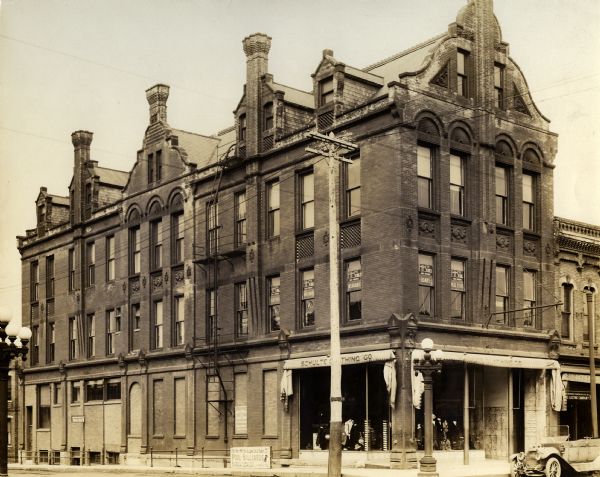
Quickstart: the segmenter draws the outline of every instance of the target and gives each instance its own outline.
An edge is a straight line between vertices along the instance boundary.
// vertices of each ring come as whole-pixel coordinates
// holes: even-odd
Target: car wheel
[[[545,473],[546,477],[561,477],[561,472],[562,470],[560,461],[555,457],[550,457],[547,461],[545,467]]]

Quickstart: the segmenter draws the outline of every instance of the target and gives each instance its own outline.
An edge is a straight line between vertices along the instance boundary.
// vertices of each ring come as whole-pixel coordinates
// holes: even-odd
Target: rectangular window
[[[359,156],[352,159],[352,163],[344,163],[344,179],[346,191],[345,197],[346,199],[346,216],[347,218],[359,216],[361,212],[361,183],[360,160]]]
[[[524,173],[522,177],[523,205],[523,229],[535,230],[535,179],[533,175]]]
[[[176,346],[183,345],[185,340],[185,320],[184,322],[185,315],[184,304],[185,304],[183,296],[174,296],[174,315],[175,319],[174,338],[174,345]]]
[[[248,333],[248,312],[247,289],[246,283],[239,283],[235,285],[236,309],[236,328],[238,336],[246,336]]]
[[[104,401],[104,384],[102,380],[99,380],[95,380],[85,381],[85,402],[96,401]]]
[[[245,141],[246,139],[247,126],[246,115],[244,114],[239,116],[239,140],[241,141]]]
[[[418,182],[417,186],[418,194],[418,206],[431,209],[433,206],[433,172],[432,168],[433,158],[433,148],[425,146],[417,145],[417,164]]]
[[[206,323],[207,341],[211,342],[216,339],[215,333],[216,333],[216,295],[215,290],[207,290],[206,307],[207,305],[207,325]]]
[[[346,319],[349,321],[356,321],[362,319],[362,284],[361,261],[360,259],[357,259],[346,262],[345,272],[345,284],[346,292],[345,299],[346,305],[345,309],[346,313]]]
[[[500,109],[504,109],[504,91],[503,87],[504,81],[504,66],[496,64],[494,66],[494,80],[495,102],[495,106]]]
[[[461,96],[468,97],[469,93],[468,82],[468,53],[464,51],[458,50],[457,53],[457,93]]]
[[[106,382],[106,400],[121,400],[121,384],[120,380],[112,380]]]
[[[150,261],[152,270],[160,269],[162,266],[162,255],[163,233],[162,221],[161,219],[150,222],[150,237],[151,241],[150,246]]]
[[[319,82],[319,95],[320,101],[319,105],[322,106],[332,103],[334,98],[334,86],[333,77],[329,77]]]
[[[120,307],[115,309],[109,310],[108,309],[106,319],[106,355],[114,355],[116,351],[116,335],[120,332],[121,324],[121,311]]]
[[[207,376],[206,382],[207,398],[207,424],[206,435],[212,437],[218,437],[219,435],[221,414],[220,409],[220,404],[219,402],[221,394],[221,390],[218,377],[213,375],[214,376]]]
[[[47,340],[48,344],[47,355],[47,362],[50,363],[54,362],[55,358],[56,333],[55,322],[48,322]]]
[[[301,272],[301,325],[304,327],[314,326],[315,322],[314,299],[314,270],[305,270]]]
[[[157,301],[152,304],[153,310],[152,314],[153,322],[153,338],[154,336],[153,347],[155,349],[159,349],[163,347],[163,301]]]
[[[274,124],[273,119],[273,104],[274,103],[270,102],[265,105],[263,109],[264,127],[264,131],[268,131],[272,129]]]
[[[38,385],[38,429],[49,429],[51,425],[51,395],[50,384]]]
[[[61,383],[54,383],[53,386],[53,404],[56,405],[60,405],[61,403],[61,392],[62,386],[61,388]]]
[[[68,281],[69,291],[74,291],[75,289],[75,249],[69,249],[68,254],[68,264],[69,270]]]
[[[463,157],[451,153],[450,158],[450,213],[457,215],[464,215],[464,196],[465,186],[464,163]]]
[[[154,158],[153,154],[148,154],[147,156],[147,160],[148,180],[148,184],[154,182]]]
[[[509,267],[498,265],[495,271],[496,285],[495,318],[495,322],[498,324],[508,324],[509,298],[510,283],[509,278],[510,271]]]
[[[246,195],[245,191],[243,191],[235,194],[235,243],[236,247],[245,246],[247,241],[247,226]]]
[[[96,259],[95,242],[89,242],[86,247],[86,251],[87,275],[87,286],[91,286],[95,285],[95,263]]]
[[[523,308],[530,308],[527,310],[523,311],[523,326],[528,327],[535,327],[536,312],[535,308],[536,304],[536,271],[525,270],[523,273]]]
[[[139,303],[131,305],[130,320],[130,338],[129,336],[130,344],[130,350],[135,350],[139,349],[140,343],[141,312],[141,308]]]
[[[572,331],[573,327],[572,316],[573,290],[573,285],[569,283],[562,283],[562,298],[561,321],[561,337],[568,339],[572,339]]]
[[[301,229],[304,230],[309,229],[314,227],[314,175],[311,171],[311,173],[302,174],[300,177],[301,201],[300,207],[301,221]]]
[[[40,338],[39,327],[40,326],[36,325],[32,327],[31,348],[31,365],[39,364],[39,342]]]
[[[182,263],[184,258],[184,219],[183,212],[172,215],[172,242],[174,247],[172,260],[174,264]]]
[[[162,179],[162,152],[163,151],[159,150],[155,152],[155,168],[156,180],[159,181]]]
[[[54,255],[46,257],[46,298],[50,298],[54,297],[55,291],[55,274],[54,259]]]
[[[129,250],[130,260],[129,258],[130,275],[140,274],[141,268],[141,241],[140,230],[139,226],[130,229],[129,234]]]
[[[465,261],[463,260],[451,259],[451,318],[464,320],[466,316],[465,309],[466,304],[465,269]]]
[[[419,254],[418,259],[419,274],[418,283],[419,314],[426,316],[433,317],[435,312],[435,286],[434,263],[434,259],[433,255]]]
[[[72,360],[78,358],[78,335],[77,322],[75,317],[70,317],[69,320],[69,359]]]
[[[219,224],[218,223],[218,203],[212,202],[207,204],[207,248],[209,255],[213,255],[217,253],[218,247]]]
[[[174,410],[174,435],[180,437],[186,436],[186,425],[187,421],[186,414],[187,390],[185,378],[174,378],[174,403],[182,403],[179,405],[173,406]]]
[[[94,357],[96,349],[95,350],[96,325],[95,314],[88,314],[87,317],[88,346],[88,357]]]
[[[248,411],[247,406],[247,391],[248,393],[247,384],[248,381],[246,373],[238,373],[234,375],[234,434],[241,435],[247,435],[247,415]]]
[[[281,326],[280,321],[280,276],[274,276],[267,279],[268,307],[268,320],[270,324],[269,332],[279,331]]]
[[[495,183],[496,213],[496,224],[508,225],[509,221],[508,207],[509,185],[508,169],[500,166],[495,166]]]
[[[266,188],[267,202],[268,206],[267,229],[267,237],[270,238],[280,236],[280,186],[278,181],[266,184]]]
[[[115,266],[115,236],[110,236],[106,238],[106,282],[115,280],[115,275],[116,271]]]
[[[263,373],[263,434],[266,436],[277,436],[278,432],[278,412],[276,411],[278,407],[278,399],[277,370],[265,370]]]
[[[71,381],[71,403],[79,403],[81,399],[81,393],[80,382],[76,381]]]
[[[36,302],[39,298],[39,262],[35,261],[31,263],[30,274],[31,289],[30,298],[32,302]]]

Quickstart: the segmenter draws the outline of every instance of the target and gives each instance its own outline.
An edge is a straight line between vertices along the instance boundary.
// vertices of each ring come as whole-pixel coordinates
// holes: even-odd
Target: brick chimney
[[[80,223],[85,220],[84,211],[85,192],[84,181],[85,183],[84,172],[87,164],[90,160],[90,147],[93,137],[93,133],[88,131],[80,130],[72,133],[71,137],[74,148],[74,165],[73,180],[71,188],[71,217],[74,224]]]
[[[158,84],[146,90],[146,94],[147,100],[149,104],[150,124],[154,124],[158,121],[167,124],[167,108],[166,104],[169,94],[170,86],[162,84]]]
[[[496,21],[493,10],[493,0],[471,0],[474,2],[475,14],[474,22],[475,32],[475,62],[476,86],[475,90],[476,94],[476,100],[479,105],[493,105],[494,80],[495,34]]]
[[[268,74],[268,56],[271,44],[271,38],[263,33],[256,33],[243,39],[243,49],[247,59],[247,74],[245,91],[246,95],[245,106],[246,104],[246,122],[247,126],[246,139],[246,154],[248,158],[259,153],[261,116],[262,112],[261,89],[263,75]]]

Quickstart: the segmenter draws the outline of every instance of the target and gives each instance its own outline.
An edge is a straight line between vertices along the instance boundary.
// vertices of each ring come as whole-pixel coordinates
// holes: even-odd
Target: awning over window
[[[490,354],[467,353],[444,351],[443,357],[443,361],[463,362],[468,364],[472,364],[495,367],[529,369],[551,370],[551,400],[552,408],[556,411],[560,411],[562,404],[562,397],[564,390],[564,386],[560,377],[560,365],[557,360],[540,358],[520,357]],[[420,373],[411,373],[413,389],[413,404],[416,408],[420,408],[421,399],[423,391],[422,377]],[[411,363],[414,362],[414,358],[422,354],[423,350],[414,350],[411,359]]]

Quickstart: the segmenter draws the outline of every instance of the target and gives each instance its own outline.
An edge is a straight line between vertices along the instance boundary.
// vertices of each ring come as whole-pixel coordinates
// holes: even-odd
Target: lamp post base
[[[418,477],[438,477],[437,468],[437,463],[436,459],[432,456],[425,456],[419,460],[419,468]]]

